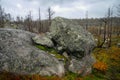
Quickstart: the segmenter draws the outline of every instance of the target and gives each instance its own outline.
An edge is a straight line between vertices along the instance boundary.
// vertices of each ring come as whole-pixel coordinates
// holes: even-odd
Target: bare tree
[[[49,7],[47,11],[48,13],[48,25],[50,26],[51,25],[51,21],[53,16],[55,13],[56,12],[52,11],[53,10]]]
[[[112,21],[113,23],[112,19],[113,11],[112,9],[114,8],[108,8],[108,28],[109,26],[108,31],[108,39],[109,37],[108,47],[111,47],[111,43],[112,31]]]
[[[33,31],[32,26],[32,21],[31,10],[28,15],[27,14],[25,21],[24,19],[24,24],[26,28],[26,30],[33,32],[31,31]]]
[[[117,36],[119,36],[120,34],[120,3],[117,7],[117,17],[119,18],[117,22]]]
[[[7,22],[11,22],[12,20],[11,14],[9,12],[8,15],[7,13],[5,17],[6,21]]]
[[[112,30],[112,15],[113,13],[111,8],[108,8],[107,17],[101,20],[104,22],[104,30],[103,37],[103,41],[100,46],[101,47],[104,45],[102,44],[106,44],[107,47],[110,47],[111,46],[111,42]]]
[[[102,23],[100,19],[99,21],[99,26],[98,31],[98,35],[101,36],[102,32]]]
[[[18,15],[16,18],[17,24],[21,23],[21,19]]]
[[[4,21],[4,10],[0,4],[0,27],[4,27],[5,22]]]
[[[0,3],[0,27],[2,27],[3,28],[6,23],[9,24],[10,24],[11,20],[12,22],[12,18],[10,14],[11,13],[8,13],[4,12],[4,7],[3,9]],[[0,1],[1,1],[2,0],[0,0]]]
[[[33,32],[32,31],[32,20],[31,11],[29,11],[28,18],[28,25],[29,31]]]
[[[102,48],[104,43],[105,43],[107,36],[106,38],[107,32],[107,18],[104,18],[100,20],[104,23],[103,32],[103,41],[97,46],[101,48],[101,46]]]
[[[41,12],[39,7],[39,16],[38,27],[38,32],[42,32],[42,31],[43,27],[42,29],[43,25],[42,27],[41,16]]]
[[[86,27],[85,25],[86,28],[84,29],[88,30],[88,11],[86,11],[86,16],[85,14],[86,18]]]

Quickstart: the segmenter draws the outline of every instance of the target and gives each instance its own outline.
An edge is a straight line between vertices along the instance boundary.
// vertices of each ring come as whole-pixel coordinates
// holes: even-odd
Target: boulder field
[[[44,35],[37,35],[37,34],[26,31],[13,29],[8,29],[0,28],[0,71],[4,71],[3,70],[14,73],[23,74],[39,74],[44,76],[47,75],[49,76],[54,75],[63,76],[67,71],[71,71],[71,72],[83,75],[89,74],[91,71],[91,67],[95,61],[95,60],[91,55],[92,50],[93,50],[96,45],[93,37],[89,32],[85,30],[79,25],[73,21],[65,18],[59,17],[57,17],[52,20],[52,23],[50,27],[50,32],[49,32]],[[62,59],[60,59],[54,55],[58,55],[58,54],[64,58]],[[48,54],[53,52],[49,50],[53,50],[57,52],[56,54]],[[39,45],[42,46],[42,49],[41,48],[37,48],[36,45],[39,46]],[[43,48],[47,48],[46,50],[44,49]]]

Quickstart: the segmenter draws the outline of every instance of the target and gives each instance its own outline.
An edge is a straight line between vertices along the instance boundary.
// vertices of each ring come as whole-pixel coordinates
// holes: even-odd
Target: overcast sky
[[[84,18],[85,16],[86,11],[88,11],[88,15],[89,19],[91,17],[104,17],[107,11],[108,7],[114,6],[113,7],[115,8],[116,5],[120,4],[120,0],[1,0],[1,2],[0,3],[5,10],[5,12],[10,13],[12,16],[17,17],[15,16],[20,16],[25,17],[29,12],[30,10],[32,13],[32,15],[34,19],[37,19],[38,17],[38,10],[40,6],[42,19],[48,18],[46,17],[47,15],[47,8],[50,7],[51,7],[51,8],[55,13],[54,17],[57,16],[59,16],[69,18]]]

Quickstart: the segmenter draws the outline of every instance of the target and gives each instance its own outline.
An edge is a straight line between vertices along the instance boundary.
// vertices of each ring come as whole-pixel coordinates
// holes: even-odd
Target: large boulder
[[[0,32],[0,71],[4,71],[3,70],[14,73],[23,74],[32,74],[49,75],[55,75],[62,76],[63,73],[64,75],[64,68],[63,64],[58,61],[57,59],[46,52],[45,52],[41,50],[40,50],[34,46],[31,38],[32,37],[36,36],[37,35],[26,31],[25,31],[13,29],[2,29],[1,27]]]
[[[52,40],[54,44],[56,49],[60,52],[63,53],[63,52],[67,52],[70,57],[70,60],[69,65],[67,65],[69,69],[67,70],[74,72],[74,73],[78,73],[82,74],[80,73],[86,74],[91,72],[91,67],[94,62],[95,62],[94,58],[92,58],[91,53],[91,52],[96,45],[93,37],[89,32],[84,29],[77,23],[69,19],[59,17],[55,17],[57,18],[53,19],[52,23],[50,27],[50,33],[49,35],[51,36],[51,40]]]
[[[95,42],[93,37],[89,32],[84,29],[79,25],[73,21],[71,20],[59,17],[55,18],[52,22],[50,29],[50,36],[52,36],[52,39],[54,43],[55,43],[58,50],[61,50],[59,49],[63,50],[67,51],[67,52],[76,57],[81,58],[86,55],[90,53],[95,46]]]

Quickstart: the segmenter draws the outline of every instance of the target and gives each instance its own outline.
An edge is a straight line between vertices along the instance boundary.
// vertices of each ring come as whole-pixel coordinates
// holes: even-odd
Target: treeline
[[[114,12],[113,13],[113,8],[108,8],[108,10],[106,16],[102,18],[94,18],[88,19],[88,17],[87,15],[85,19],[76,19],[72,20],[75,21],[82,26],[83,26],[83,28],[87,30],[93,34],[96,38],[98,43],[98,47],[103,47],[105,44],[105,47],[111,47],[112,37],[115,36],[113,37],[118,36],[119,38],[120,34],[120,5],[118,5],[117,8],[117,12],[116,17],[113,16]]]
[[[73,19],[73,21],[77,22],[79,24],[84,28],[86,29],[86,25],[87,23],[88,31],[89,31],[93,34],[95,35],[99,35],[103,33],[103,30],[105,25],[105,21],[103,21],[107,19],[105,18],[91,18],[87,19],[89,21],[86,22],[86,19],[77,19]],[[111,17],[112,21],[112,32],[111,30],[112,34],[116,35],[120,35],[120,17]]]
[[[5,12],[4,10],[5,9],[1,7],[1,4],[0,6],[0,28],[4,28],[2,27],[7,28],[13,28],[25,30],[36,33],[44,33],[49,31],[49,26],[50,28],[52,18],[54,14],[54,10],[53,12],[52,9],[49,7],[46,12],[47,13],[47,17],[46,20],[42,20],[41,17],[40,7],[38,10],[39,16],[38,14],[38,19],[37,20],[33,20],[32,14],[31,10],[28,15],[27,14],[25,18],[18,16],[17,16],[15,20],[11,17],[11,14]]]
[[[10,14],[9,13],[5,13],[3,8],[0,6],[0,27],[2,27],[3,28],[5,24],[6,23],[10,23],[12,19]]]
[[[111,17],[109,16],[105,18],[98,18],[92,19],[88,19],[88,22],[87,23],[81,23],[82,25],[86,27],[86,24],[88,25],[87,28],[88,26],[87,30],[93,34],[95,34],[93,35],[97,37],[98,44],[98,47],[103,47],[105,43],[106,47],[111,47],[112,37],[116,37],[114,36],[119,37],[120,35],[120,17]]]
[[[88,18],[88,13],[87,11],[86,18],[84,19],[71,19],[74,21],[79,23],[77,24],[79,24],[85,29],[92,33],[94,35],[99,37],[97,38],[99,38],[103,39],[101,40],[99,45],[97,46],[102,47],[105,42],[107,42],[107,46],[111,47],[111,37],[114,36],[120,36],[120,5],[117,5],[117,12],[116,17],[112,15],[114,14],[113,9],[114,8],[108,8],[108,10],[106,16],[103,18]],[[50,7],[47,9],[46,13],[48,14],[46,20],[42,20],[41,17],[41,12],[39,7],[38,12],[39,13],[38,18],[37,20],[33,20],[32,13],[30,10],[29,14],[24,18],[19,16],[15,18],[17,19],[15,20],[13,20],[12,16],[11,18],[11,14],[5,12],[3,8],[0,5],[0,26],[1,28],[6,27],[12,28],[21,29],[36,33],[42,33],[49,32],[49,30],[51,23],[52,18],[55,13]],[[98,40],[99,43],[99,39]]]

